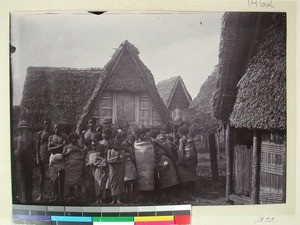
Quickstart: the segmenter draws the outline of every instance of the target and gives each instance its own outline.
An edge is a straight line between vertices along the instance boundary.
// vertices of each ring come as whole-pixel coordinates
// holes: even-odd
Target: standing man
[[[54,127],[54,135],[49,136],[48,145],[48,149],[51,153],[49,160],[49,176],[52,181],[52,201],[56,201],[58,198],[59,200],[63,198],[64,190],[65,168],[65,162],[62,156],[63,149],[64,147],[67,143],[67,135],[62,133],[61,132],[61,125],[59,124],[55,124]]]
[[[91,149],[91,145],[92,141],[99,141],[101,137],[101,133],[100,132],[96,130],[96,119],[94,118],[90,118],[88,121],[88,129],[83,131],[82,134],[83,144],[85,148],[89,150]]]
[[[37,200],[39,201],[43,200],[43,189],[45,181],[47,171],[49,163],[50,151],[48,151],[48,143],[49,137],[53,134],[51,130],[51,121],[47,119],[43,121],[43,130],[37,133],[37,145],[36,143],[37,148],[37,164],[40,168],[40,172],[41,174],[39,182],[39,196]]]
[[[13,175],[15,181],[14,185],[15,189],[13,194],[17,203],[30,204],[32,203],[32,193],[33,175],[33,171],[35,156],[35,146],[34,141],[32,136],[31,127],[27,121],[23,120],[19,122],[19,123],[17,128],[19,132],[19,136],[14,139],[14,177]]]

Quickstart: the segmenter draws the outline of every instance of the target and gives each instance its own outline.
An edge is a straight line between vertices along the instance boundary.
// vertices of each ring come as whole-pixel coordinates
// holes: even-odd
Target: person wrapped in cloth
[[[65,185],[68,187],[69,191],[69,196],[71,201],[75,200],[74,190],[76,186],[77,192],[79,197],[81,197],[82,191],[83,176],[84,158],[84,153],[82,147],[78,144],[79,135],[75,134],[76,133],[71,133],[69,136],[69,140],[71,143],[65,146],[62,153],[62,156],[65,160],[66,167]]]
[[[108,143],[107,158],[107,162],[109,166],[109,181],[111,190],[111,194],[113,199],[111,203],[110,204],[112,205],[117,203],[118,204],[122,204],[121,198],[122,194],[125,190],[124,178],[125,174],[124,155],[123,148],[122,150],[121,142],[116,138],[114,134],[111,134],[115,137],[109,139]]]
[[[135,154],[137,174],[137,188],[139,192],[141,200],[149,200],[153,199],[153,191],[155,187],[155,155],[153,145],[151,138],[147,135],[148,129],[142,127],[136,131],[137,139],[134,143]]]
[[[27,121],[23,120],[18,123],[17,129],[19,133],[18,137],[14,138],[14,143],[13,141],[14,146],[13,150],[14,150],[13,172],[13,181],[14,179],[13,191],[14,203],[32,204],[33,171],[35,156],[35,146],[31,131],[32,130],[30,125]]]
[[[167,140],[167,136],[163,134],[159,134],[156,139],[157,140],[153,141],[154,145],[155,153],[156,168],[158,183],[158,187],[160,190],[159,194],[160,196],[159,200],[167,200],[169,199],[169,195],[175,194],[176,190],[175,186],[179,184],[180,182],[177,175],[176,169],[170,157],[171,148],[172,147],[166,144]]]
[[[92,202],[96,198],[95,189],[93,170],[89,165],[88,167],[89,159],[89,154],[96,151],[96,147],[98,144],[99,140],[101,140],[101,129],[100,127],[96,128],[96,119],[94,118],[90,118],[87,125],[87,129],[82,131],[80,139],[80,145],[84,147],[84,151],[86,155],[86,162],[84,170],[84,186],[86,198],[87,202]]]
[[[65,169],[65,161],[62,156],[63,149],[66,144],[68,139],[66,134],[61,133],[61,125],[59,124],[55,124],[54,127],[54,134],[49,137],[48,144],[48,149],[51,153],[49,160],[49,178],[51,179],[52,183],[52,196],[51,201],[62,200],[64,195],[64,191]]]
[[[177,173],[182,184],[184,190],[187,190],[186,193],[190,193],[193,192],[195,181],[199,180],[198,179],[196,172],[197,163],[197,154],[194,141],[190,134],[189,135],[189,130],[187,126],[183,126],[179,128],[179,133],[181,137],[179,141],[179,145],[177,154],[178,158],[176,163]]]
[[[126,200],[129,202],[134,202],[135,200],[135,193],[136,187],[137,173],[135,163],[136,163],[134,149],[134,145],[135,137],[134,135],[131,135],[125,139],[122,144],[122,148],[124,149],[124,153],[125,173],[124,180],[125,184]]]
[[[106,160],[108,146],[108,142],[111,134],[111,130],[108,128],[104,128],[102,132],[102,140],[98,142],[96,141],[92,141],[92,150],[88,152],[86,159],[86,166],[90,168],[92,172],[94,180],[96,199],[96,204],[102,203],[105,198],[106,194],[106,190],[108,187],[108,166]]]

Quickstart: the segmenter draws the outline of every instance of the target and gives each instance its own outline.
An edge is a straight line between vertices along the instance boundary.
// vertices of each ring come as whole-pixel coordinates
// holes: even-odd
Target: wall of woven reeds
[[[285,202],[285,190],[286,186],[285,182],[286,166],[286,147],[284,134],[277,132],[273,133],[269,132],[265,132],[261,134],[261,153],[260,176],[260,186],[259,199],[260,203],[264,204],[273,203],[280,203]]]

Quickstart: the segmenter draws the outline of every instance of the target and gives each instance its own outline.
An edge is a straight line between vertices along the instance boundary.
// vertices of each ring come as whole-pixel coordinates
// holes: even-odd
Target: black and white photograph
[[[286,54],[287,42],[286,12],[162,12],[38,11],[10,13],[10,83],[12,204],[86,206],[131,206],[188,204],[193,206],[222,205],[277,204],[286,202],[287,128]]]

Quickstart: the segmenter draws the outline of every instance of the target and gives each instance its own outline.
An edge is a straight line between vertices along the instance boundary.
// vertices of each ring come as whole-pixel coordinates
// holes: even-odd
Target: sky
[[[221,27],[221,20],[223,13],[216,12],[178,13],[139,13],[109,12],[99,15],[92,14],[85,12],[75,12],[47,13],[43,12],[29,13],[11,13],[11,44],[17,48],[12,57],[13,106],[21,103],[23,87],[26,75],[26,71],[29,66],[40,66],[86,68],[96,67],[102,69],[123,41],[127,40],[138,48],[140,53],[139,57],[152,73],[156,83],[174,76],[181,76],[187,88],[193,99],[197,96],[201,86],[212,72],[218,63],[218,56]]]

